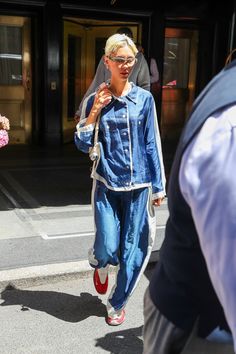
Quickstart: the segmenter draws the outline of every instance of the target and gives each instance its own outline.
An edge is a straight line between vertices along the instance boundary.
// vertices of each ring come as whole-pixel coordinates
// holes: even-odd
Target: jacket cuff
[[[92,123],[85,126],[83,126],[83,123],[87,122],[86,121],[86,119],[82,120],[76,125],[76,127],[77,132],[84,132],[93,131],[95,126],[95,123]]]
[[[152,200],[159,199],[159,198],[163,198],[167,195],[166,194],[163,190],[162,192],[160,192],[152,194]]]

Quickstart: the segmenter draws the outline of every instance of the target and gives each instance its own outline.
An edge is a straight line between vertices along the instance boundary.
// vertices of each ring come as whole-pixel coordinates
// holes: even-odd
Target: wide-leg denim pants
[[[152,250],[156,229],[156,225],[155,212],[151,202],[151,188],[147,187],[128,191],[114,191],[109,189],[101,182],[94,180],[92,196],[92,204],[94,213],[95,227],[95,239],[93,248],[89,253],[89,261],[92,267],[97,268],[105,267],[110,264],[118,267],[116,282],[112,289],[108,299],[107,310],[109,315],[125,306],[129,297],[135,288],[140,277],[145,269]]]

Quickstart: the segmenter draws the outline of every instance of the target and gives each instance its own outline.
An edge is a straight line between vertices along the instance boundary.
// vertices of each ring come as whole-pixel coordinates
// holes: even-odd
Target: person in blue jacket
[[[111,79],[103,84],[83,102],[82,115],[75,134],[75,143],[78,149],[86,153],[92,152],[94,161],[91,176],[93,180],[92,197],[95,225],[95,239],[93,247],[89,252],[89,263],[95,268],[93,281],[96,289],[100,294],[106,293],[108,285],[108,271],[109,265],[117,266],[117,277],[107,302],[107,313],[106,322],[110,325],[120,325],[125,319],[125,306],[147,264],[153,244],[156,228],[156,219],[153,205],[159,206],[165,196],[165,178],[160,136],[158,126],[154,99],[150,92],[130,82],[129,75],[136,62],[137,49],[133,41],[124,34],[115,34],[108,38],[105,49],[105,64],[111,73]],[[96,131],[99,139],[96,144]],[[94,152],[94,142],[97,148]]]

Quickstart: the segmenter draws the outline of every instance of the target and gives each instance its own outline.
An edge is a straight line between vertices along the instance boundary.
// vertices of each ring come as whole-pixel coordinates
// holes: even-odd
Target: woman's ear
[[[107,69],[109,70],[109,61],[108,57],[104,55],[104,63]]]

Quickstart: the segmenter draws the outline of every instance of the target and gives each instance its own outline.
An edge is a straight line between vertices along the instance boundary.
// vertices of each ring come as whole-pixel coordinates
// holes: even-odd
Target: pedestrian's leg
[[[95,238],[93,246],[89,251],[89,261],[91,266],[95,268],[100,268],[105,267],[109,264],[116,265],[119,263],[118,253],[119,247],[120,229],[119,212],[117,211],[116,198],[114,198],[114,192],[107,189],[103,183],[95,181],[94,183],[92,195],[92,203],[94,215],[95,225]]]
[[[183,348],[190,334],[177,327],[169,321],[161,314],[153,303],[150,296],[149,289],[148,287],[144,296],[144,316],[143,339],[143,354],[179,354]]]
[[[155,214],[152,208],[150,209],[150,188],[143,188],[123,193],[122,213],[120,239],[120,263],[118,271],[116,283],[113,288],[110,294],[107,306],[108,316],[116,315],[117,311],[121,311],[124,307],[129,297],[134,290],[146,266],[151,253],[155,234]]]
[[[119,249],[119,241],[120,237],[119,233],[120,229],[119,212],[119,193],[114,192],[107,189],[104,184],[95,181],[92,196],[93,194],[93,199],[92,203],[94,212],[95,228],[95,239],[93,247],[89,251],[89,261],[91,266],[95,268],[93,278],[94,285],[96,290],[99,294],[106,294],[108,287],[108,276],[109,264],[117,265],[119,261],[118,257]]]

